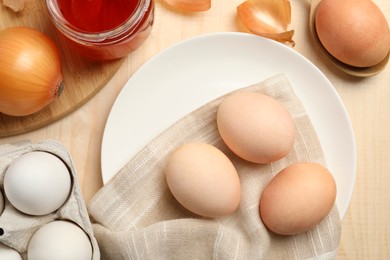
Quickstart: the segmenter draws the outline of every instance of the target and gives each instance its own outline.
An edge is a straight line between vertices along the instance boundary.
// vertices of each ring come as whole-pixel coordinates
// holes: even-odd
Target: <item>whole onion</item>
[[[14,116],[23,116],[32,114],[44,108],[63,92],[63,80],[61,70],[61,59],[57,48],[53,41],[43,33],[35,29],[27,27],[13,27],[0,31],[0,112],[6,114]]]

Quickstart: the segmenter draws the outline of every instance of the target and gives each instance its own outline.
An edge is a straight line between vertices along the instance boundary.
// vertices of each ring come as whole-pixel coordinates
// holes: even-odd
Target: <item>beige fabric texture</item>
[[[293,149],[287,157],[270,164],[258,164],[250,163],[235,156],[227,147],[220,138],[216,124],[216,111],[223,97],[216,99],[184,117],[152,141],[127,163],[94,197],[88,207],[93,224],[94,233],[100,248],[102,259],[277,259],[334,259],[340,239],[341,225],[337,208],[335,205],[330,214],[319,224],[308,232],[292,236],[282,236],[270,232],[261,221],[258,210],[262,191],[267,184],[280,170],[293,163],[311,161],[326,164],[318,138],[304,107],[295,94],[285,75],[277,75],[258,84],[242,88],[236,91],[257,91],[274,97],[287,107],[295,119],[297,130],[297,138]],[[194,141],[208,143],[220,149],[231,159],[239,174],[242,192],[239,208],[235,213],[225,217],[213,219],[201,217],[186,210],[174,198],[168,189],[164,173],[164,168],[166,161],[173,149],[185,143]]]
[[[0,236],[0,242],[14,249],[19,252],[23,259],[27,259],[27,251],[29,242],[31,238],[38,229],[44,225],[55,220],[67,220],[76,224],[84,230],[91,240],[93,251],[92,260],[96,260],[100,259],[100,254],[98,245],[93,233],[92,227],[84,200],[77,179],[77,173],[74,167],[73,161],[66,147],[54,140],[47,140],[37,143],[33,143],[28,141],[24,141],[12,144],[8,144],[0,145],[0,181],[1,189],[4,196],[3,182],[6,171],[10,163],[22,154],[34,151],[43,151],[54,154],[62,160],[67,166],[72,178],[72,187],[71,192],[67,200],[59,209],[52,213],[41,216],[33,216],[25,214],[14,208],[10,202],[5,198],[5,205],[4,210],[0,215],[0,228],[4,229],[4,234]]]

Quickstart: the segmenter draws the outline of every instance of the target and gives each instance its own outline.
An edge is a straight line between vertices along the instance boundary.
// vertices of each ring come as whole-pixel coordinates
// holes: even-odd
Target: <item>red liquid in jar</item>
[[[83,56],[96,60],[108,60],[122,58],[138,48],[147,38],[151,31],[154,19],[154,4],[155,0],[47,0],[47,7],[52,21],[54,25],[59,31],[66,42]]]
[[[68,22],[82,31],[91,32],[101,32],[115,28],[124,23],[133,13],[139,4],[139,0],[58,0],[58,5],[64,17]]]

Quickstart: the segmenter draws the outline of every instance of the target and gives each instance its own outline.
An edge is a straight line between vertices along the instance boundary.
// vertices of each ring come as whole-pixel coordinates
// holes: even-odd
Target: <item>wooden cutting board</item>
[[[45,5],[45,0],[26,0],[25,8],[21,12],[17,13],[8,8],[3,6],[3,2],[0,0],[0,29],[16,26],[28,26],[39,30],[47,34],[57,45],[60,51],[62,62],[62,70],[65,86],[64,91],[58,99],[42,110],[30,116],[18,117],[10,116],[0,113],[0,137],[10,136],[27,132],[47,125],[67,115],[82,105],[97,93],[111,78],[119,68],[122,63],[123,59],[112,61],[108,61],[100,62],[88,60],[80,56],[63,42],[57,33],[56,29],[51,23]]]

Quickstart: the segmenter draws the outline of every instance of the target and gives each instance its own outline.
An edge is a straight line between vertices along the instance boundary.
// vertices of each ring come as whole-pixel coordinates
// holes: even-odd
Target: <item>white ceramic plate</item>
[[[193,38],[177,44],[163,51],[147,62],[130,78],[116,99],[107,121],[102,142],[101,160],[104,184],[141,149],[150,141],[182,117],[208,102],[230,91],[252,84],[281,73],[286,74],[298,96],[305,106],[319,137],[330,171],[335,175],[338,191],[336,201],[342,218],[350,201],[355,181],[356,167],[356,150],[353,131],[349,118],[341,100],[334,88],[325,76],[307,59],[289,47],[261,37],[242,33],[214,33]]]

